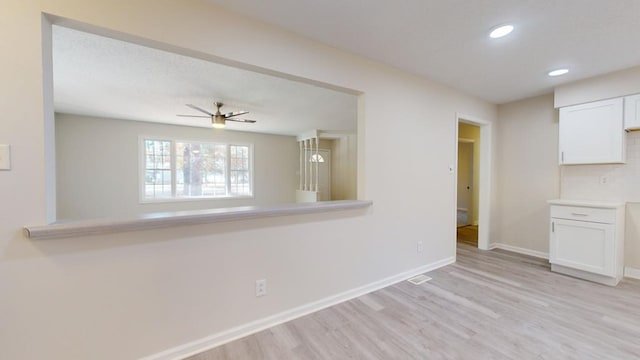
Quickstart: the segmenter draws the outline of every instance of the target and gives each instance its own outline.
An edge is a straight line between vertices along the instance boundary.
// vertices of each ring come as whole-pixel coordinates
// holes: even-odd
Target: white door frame
[[[490,228],[491,168],[492,132],[492,123],[482,119],[460,113],[456,113],[456,127],[454,143],[455,145],[455,166],[456,176],[454,176],[455,186],[454,188],[457,189],[457,167],[459,123],[464,123],[480,127],[480,147],[479,182],[477,191],[479,192],[478,219],[478,248],[484,250],[490,250],[490,244],[489,238]],[[454,224],[457,217],[457,190],[454,197]],[[456,246],[456,236],[454,232],[453,245]]]

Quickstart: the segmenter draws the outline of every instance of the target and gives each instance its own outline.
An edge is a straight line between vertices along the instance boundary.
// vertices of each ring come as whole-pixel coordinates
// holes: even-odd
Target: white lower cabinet
[[[550,262],[553,271],[609,285],[616,285],[623,276],[624,218],[624,203],[587,202],[581,201],[554,200],[549,202],[551,206],[550,229]]]
[[[607,260],[612,258],[614,250],[614,238],[615,230],[613,225],[581,221],[558,219],[553,219],[552,224],[551,243],[552,263],[607,276],[615,276],[615,271],[613,262]]]

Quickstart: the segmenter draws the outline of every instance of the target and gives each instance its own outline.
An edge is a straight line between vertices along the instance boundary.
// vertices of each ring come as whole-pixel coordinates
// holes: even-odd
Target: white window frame
[[[207,201],[242,199],[255,199],[254,145],[251,143],[228,141],[215,142],[208,139],[190,139],[176,138],[164,136],[140,135],[138,138],[138,184],[139,204],[174,202]],[[249,150],[249,170],[251,194],[247,195],[204,196],[198,197],[175,197],[176,191],[177,172],[176,165],[176,142],[225,145],[227,147],[226,166],[227,170],[225,182],[227,193],[230,193],[230,176],[231,172],[230,165],[230,146],[246,146]],[[146,198],[145,177],[146,173],[145,144],[145,140],[162,141],[167,141],[171,142],[171,148],[170,152],[171,162],[171,187],[172,197],[154,199],[150,198]]]

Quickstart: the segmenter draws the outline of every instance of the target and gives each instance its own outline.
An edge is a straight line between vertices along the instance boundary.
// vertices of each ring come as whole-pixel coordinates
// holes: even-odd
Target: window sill
[[[209,201],[213,202],[217,201],[238,200],[250,200],[255,198],[253,194],[251,195],[232,195],[228,196],[208,197],[187,197],[169,198],[147,199],[139,199],[139,204],[145,205],[148,204],[160,204],[169,203],[192,202]]]
[[[271,217],[328,212],[332,211],[365,208],[372,205],[373,201],[347,200],[310,203],[300,203],[282,204],[270,206],[253,206],[187,211],[153,213],[122,219],[106,219],[84,220],[65,222],[59,222],[46,225],[28,226],[24,227],[25,235],[31,239],[49,239],[74,237],[163,228],[177,226],[204,224]]]

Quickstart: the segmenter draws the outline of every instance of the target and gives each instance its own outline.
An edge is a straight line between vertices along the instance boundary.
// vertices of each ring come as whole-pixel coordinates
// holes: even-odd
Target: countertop
[[[609,208],[613,209],[626,206],[626,202],[610,201],[582,200],[563,199],[555,199],[546,201],[551,205],[574,206],[586,207],[601,208]]]

